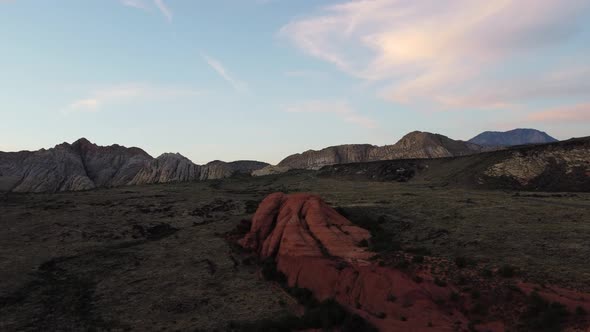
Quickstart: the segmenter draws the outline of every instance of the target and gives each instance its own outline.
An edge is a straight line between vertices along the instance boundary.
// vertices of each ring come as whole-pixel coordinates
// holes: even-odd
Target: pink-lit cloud
[[[538,90],[546,92],[545,98],[561,94],[567,87],[556,87],[557,81],[546,80],[539,82],[523,74],[516,79],[527,82],[528,88],[513,90],[507,88],[504,80],[483,75],[511,64],[514,59],[530,56],[534,59],[540,50],[556,48],[579,30],[577,15],[590,8],[590,2],[583,0],[496,0],[484,1],[462,0],[359,0],[325,7],[319,13],[292,21],[281,29],[280,34],[290,40],[305,53],[332,64],[350,75],[377,85],[377,94],[387,100],[402,103],[425,101],[444,107],[491,107],[504,106],[527,98]],[[550,70],[562,71],[561,67]],[[583,81],[578,78],[574,85]]]
[[[572,105],[529,114],[527,121],[539,123],[572,123],[576,124],[585,123],[590,123],[590,103],[584,103],[582,104]]]

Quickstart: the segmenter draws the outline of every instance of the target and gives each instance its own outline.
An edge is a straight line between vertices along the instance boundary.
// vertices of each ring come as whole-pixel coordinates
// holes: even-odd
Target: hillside
[[[361,178],[382,181],[399,181],[430,182],[459,185],[478,188],[502,188],[522,190],[559,191],[590,191],[590,137],[548,144],[516,147],[503,150],[485,152],[467,156],[432,159],[412,159],[385,161],[328,166],[320,170],[320,176],[356,178]]]
[[[238,161],[229,163],[216,161],[201,166],[194,163],[182,155],[166,153],[155,159],[139,148],[129,148],[118,145],[102,147],[82,138],[72,144],[64,143],[50,149],[30,152],[26,151],[12,153],[0,152],[0,191],[25,192],[50,192],[77,191],[131,185],[161,183],[195,181],[225,178],[237,173],[248,173],[269,165],[258,161]]]
[[[483,149],[475,144],[453,140],[443,135],[417,131],[415,131],[406,135],[396,143],[392,145],[376,146],[365,144],[360,144],[333,146],[318,151],[314,150],[310,150],[302,153],[289,156],[282,160],[278,165],[279,167],[293,169],[318,169],[324,166],[338,164],[384,160],[416,158],[436,158],[467,155],[479,152]]]

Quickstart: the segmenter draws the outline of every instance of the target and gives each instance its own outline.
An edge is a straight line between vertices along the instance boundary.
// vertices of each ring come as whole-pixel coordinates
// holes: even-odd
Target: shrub
[[[419,255],[412,257],[412,262],[415,263],[423,263],[424,261],[424,256],[420,255]]]
[[[269,281],[273,281],[277,282],[283,286],[286,282],[286,276],[281,272],[277,270],[276,265],[273,259],[269,258],[262,262],[262,268],[261,272],[264,278]]]
[[[499,275],[505,278],[511,278],[515,276],[517,272],[517,270],[515,267],[508,265],[503,265],[498,271]]]
[[[474,314],[478,315],[482,315],[482,316],[487,314],[487,307],[483,304],[479,302],[478,301],[471,309],[471,313]]]
[[[440,287],[445,287],[447,286],[447,282],[437,277],[434,280],[435,285],[439,286]]]
[[[374,226],[370,228],[371,236],[369,247],[371,251],[378,252],[390,252],[400,250],[401,248],[400,244],[394,239],[394,234],[385,230],[381,227],[377,225],[372,225]]]
[[[406,248],[405,250],[406,252],[418,255],[431,255],[432,253],[430,249],[423,247],[413,247],[411,248]]]
[[[586,310],[582,307],[581,306],[577,306],[575,310],[576,315],[579,316],[586,316],[587,314]]]
[[[402,260],[396,264],[396,268],[403,269],[404,269],[408,268],[410,264],[407,260],[404,259]]]
[[[493,276],[493,272],[489,269],[486,268],[481,271],[481,275],[484,277],[489,278]]]
[[[458,268],[465,268],[468,264],[469,263],[467,258],[463,257],[456,257],[455,259],[455,263]]]
[[[317,302],[314,297],[311,291],[305,288],[293,287],[287,290],[289,294],[296,298],[299,304],[300,304],[306,307],[312,307],[317,305]]]
[[[528,305],[527,309],[521,317],[520,323],[524,329],[532,331],[547,332],[560,331],[563,324],[569,314],[566,308],[563,304],[556,302],[551,303],[544,299],[536,292],[532,292],[527,299]]]

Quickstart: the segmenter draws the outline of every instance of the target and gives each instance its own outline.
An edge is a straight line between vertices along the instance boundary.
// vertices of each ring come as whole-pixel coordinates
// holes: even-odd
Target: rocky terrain
[[[590,310],[590,303],[585,300],[590,294],[577,293],[554,287],[536,285],[519,281],[515,284],[489,277],[478,277],[466,263],[451,264],[439,259],[427,259],[422,256],[403,256],[403,260],[410,259],[422,266],[411,270],[399,261],[400,255],[378,255],[367,248],[375,241],[367,230],[355,225],[316,196],[305,194],[286,195],[281,193],[276,193],[269,196],[262,202],[252,220],[251,229],[239,243],[265,259],[275,260],[277,270],[286,277],[286,287],[307,289],[320,301],[335,300],[382,331],[504,331],[508,329],[558,329],[569,323],[570,327],[579,327],[579,318],[566,322],[568,312]],[[524,302],[537,301],[541,303],[555,303],[556,312],[550,315],[564,315],[553,322],[541,316],[540,321],[527,322],[523,317],[530,315]],[[465,285],[476,283],[482,291],[477,296],[464,294]],[[464,280],[454,284],[453,275],[459,270]],[[486,310],[473,309],[486,303]],[[454,270],[447,265],[457,265]]]
[[[329,176],[370,179],[379,181],[420,182],[435,182],[448,185],[452,184],[476,188],[483,188],[549,191],[590,191],[590,138],[579,138],[555,143],[517,147],[502,150],[492,151],[466,156],[449,158],[398,160],[328,166],[320,170],[320,176]]]
[[[311,169],[316,170],[324,166],[338,164],[384,160],[418,158],[436,158],[467,155],[479,152],[483,149],[475,144],[454,140],[442,135],[416,131],[406,135],[395,144],[380,147],[376,146],[363,144],[351,145],[345,145],[330,147],[318,151],[310,150],[303,153],[290,156],[281,161],[278,165],[284,169]]]
[[[260,177],[232,177],[221,180],[186,182],[106,188],[80,192],[40,193],[0,193],[0,217],[4,231],[0,235],[0,331],[34,331],[111,330],[268,331],[271,325],[284,332],[299,327],[309,330],[374,331],[371,326],[382,327],[384,323],[429,331],[448,326],[448,316],[461,323],[457,330],[496,330],[503,325],[512,331],[586,331],[589,321],[588,296],[590,217],[590,193],[555,193],[481,189],[473,190],[457,183],[439,181],[439,177],[415,177],[405,182],[325,176],[315,171],[294,170],[285,174]],[[247,236],[251,252],[232,242],[257,229],[260,236]],[[309,272],[308,257],[322,273],[322,279]],[[335,277],[348,282],[349,290],[335,281]],[[431,322],[417,313],[419,308],[427,312]],[[359,271],[358,283],[352,283],[354,272]],[[314,194],[282,195],[274,192]],[[300,266],[300,278],[292,276]],[[275,258],[282,262],[275,273],[276,265]]]
[[[521,145],[550,143],[557,142],[558,140],[541,131],[533,129],[514,129],[506,132],[488,131],[482,133],[469,140],[468,142],[482,146],[489,147],[501,147]]]
[[[130,185],[177,182],[178,181],[194,181],[225,178],[237,173],[250,173],[269,164],[253,161],[238,161],[229,163],[216,161],[201,166],[193,163],[188,159],[179,154],[164,154],[155,159],[139,148],[128,148],[117,145],[103,147],[95,145],[85,139],[80,139],[72,144],[64,143],[50,149],[31,152],[27,151],[12,153],[0,153],[0,191],[27,192],[47,192],[76,191]]]

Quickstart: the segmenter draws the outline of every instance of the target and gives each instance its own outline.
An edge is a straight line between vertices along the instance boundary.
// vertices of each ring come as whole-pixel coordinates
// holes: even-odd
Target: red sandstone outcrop
[[[316,196],[305,194],[286,195],[281,193],[276,193],[267,197],[261,204],[253,219],[251,230],[240,242],[244,247],[254,250],[263,258],[275,257],[278,269],[286,275],[290,286],[296,286],[309,289],[320,300],[334,298],[351,311],[360,315],[372,323],[382,331],[432,331],[433,327],[438,331],[455,331],[467,328],[468,321],[461,312],[454,309],[445,309],[436,304],[436,299],[448,299],[452,289],[437,286],[427,278],[420,282],[415,281],[405,273],[388,267],[382,267],[369,259],[375,254],[358,246],[359,242],[370,237],[369,232],[354,225]]]
[[[476,281],[488,294],[496,294],[486,299],[473,300],[469,295],[461,295],[462,291],[451,284],[436,282],[429,269],[421,269],[416,276],[373,259],[376,254],[359,245],[362,240],[370,240],[370,232],[356,226],[316,196],[308,194],[288,194],[276,193],[268,196],[260,205],[253,218],[250,230],[239,242],[243,247],[251,249],[263,258],[274,258],[279,271],[286,275],[289,286],[309,289],[319,301],[333,298],[350,311],[361,316],[382,331],[467,331],[471,330],[497,332],[503,331],[518,324],[518,318],[526,309],[527,297],[534,291],[548,301],[561,303],[571,312],[582,309],[590,312],[590,295],[547,285],[542,286],[522,282],[518,283],[516,292],[511,288],[509,297],[497,296],[502,293],[501,281],[492,279]],[[569,321],[564,331],[585,331],[588,327],[587,321]],[[484,314],[473,312],[476,302],[487,302],[490,310]],[[431,258],[438,264],[445,264],[446,260]]]

